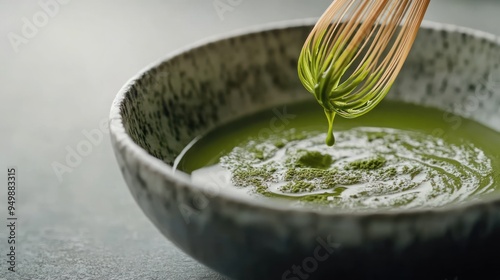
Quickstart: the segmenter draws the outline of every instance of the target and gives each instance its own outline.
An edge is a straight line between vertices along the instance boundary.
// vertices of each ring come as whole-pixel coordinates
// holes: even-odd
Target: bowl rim
[[[142,77],[167,61],[198,48],[235,37],[278,30],[308,26],[313,26],[319,18],[300,19],[288,20],[255,25],[208,37],[169,53],[146,66],[126,82],[118,92],[112,103],[109,116],[109,127],[113,145],[134,158],[141,166],[137,168],[148,168],[163,180],[178,182],[175,187],[188,189],[193,192],[203,192],[204,188],[199,184],[191,182],[189,175],[181,171],[175,171],[172,166],[151,155],[144,149],[134,142],[125,130],[120,112],[120,108],[129,91]],[[493,203],[500,203],[500,192],[478,200],[448,204],[437,208],[427,207],[405,209],[401,208],[393,210],[383,209],[364,209],[360,211],[345,209],[331,209],[320,207],[291,207],[279,199],[257,199],[232,193],[219,191],[212,199],[219,199],[242,206],[280,212],[310,214],[328,217],[351,216],[364,217],[386,215],[390,216],[399,215],[417,215],[427,213],[446,213],[465,210],[489,205]],[[424,20],[420,28],[453,33],[465,34],[478,39],[482,39],[500,45],[500,37],[491,33],[467,27],[457,25]],[[114,149],[115,154],[119,153],[118,149]]]

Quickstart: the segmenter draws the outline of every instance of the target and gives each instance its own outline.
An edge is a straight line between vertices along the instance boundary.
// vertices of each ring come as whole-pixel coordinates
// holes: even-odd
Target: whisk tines
[[[327,144],[333,145],[334,141],[332,124],[336,114],[346,118],[353,118],[365,114],[376,106],[386,95],[396,79],[410,51],[425,13],[429,4],[430,0],[334,0],[319,20],[306,40],[299,58],[298,70],[300,79],[307,90],[314,94],[319,103],[324,107],[330,126],[328,134]]]

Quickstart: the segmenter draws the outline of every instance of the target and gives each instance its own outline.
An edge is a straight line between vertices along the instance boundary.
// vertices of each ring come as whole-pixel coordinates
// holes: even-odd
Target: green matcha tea
[[[384,101],[370,113],[359,118],[347,120],[338,118],[336,122],[336,144],[331,148],[324,143],[326,125],[323,112],[314,101],[270,109],[223,126],[210,132],[188,146],[177,161],[176,168],[190,174],[193,181],[217,186],[222,191],[237,191],[249,196],[282,198],[297,206],[311,204],[335,208],[352,209],[436,207],[475,199],[495,191],[499,178],[500,162],[498,146],[500,134],[478,123],[435,109],[391,101]]]

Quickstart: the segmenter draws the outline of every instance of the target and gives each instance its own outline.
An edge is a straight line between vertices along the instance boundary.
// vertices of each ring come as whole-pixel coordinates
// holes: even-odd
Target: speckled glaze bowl
[[[387,212],[376,211],[361,213],[337,212],[307,209],[291,209],[282,201],[245,198],[202,185],[191,183],[189,175],[172,169],[173,161],[193,138],[227,122],[266,108],[312,98],[303,88],[297,77],[296,63],[301,47],[315,20],[302,20],[257,27],[220,38],[216,38],[172,54],[142,71],[122,88],[112,105],[110,127],[112,142],[118,163],[133,196],[144,212],[164,235],[190,256],[224,275],[237,279],[464,279],[481,275],[500,265],[500,197],[495,195],[479,201],[435,209],[404,210]],[[500,42],[494,36],[481,32],[453,26],[427,22],[423,24],[413,49],[394,87],[387,97],[453,111],[464,117],[469,117],[496,130],[500,130],[500,95],[489,86],[500,79]]]

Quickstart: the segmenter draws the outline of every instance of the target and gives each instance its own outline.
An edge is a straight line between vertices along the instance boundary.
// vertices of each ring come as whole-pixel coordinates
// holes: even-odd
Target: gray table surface
[[[239,0],[233,10],[220,14],[213,7],[215,0],[149,0],[135,1],[61,0],[57,7],[51,6],[51,16],[46,18],[41,14],[43,10],[38,1],[24,1],[0,0],[0,220],[0,279],[226,279],[188,257],[163,237],[141,211],[132,198],[115,162],[108,135],[104,130],[103,139],[94,143],[91,151],[59,178],[53,168],[54,162],[65,164],[68,150],[75,149],[85,138],[84,131],[100,130],[100,123],[107,120],[110,105],[117,91],[129,78],[146,65],[169,52],[209,36],[256,24],[295,18],[318,17],[330,0]],[[433,0],[427,15],[427,19],[472,27],[500,35],[500,0]],[[7,270],[7,211],[7,166],[16,166],[18,170],[16,249],[17,262],[15,274]],[[41,26],[37,30],[25,28],[26,37],[19,39],[23,34],[24,19],[33,22],[34,17]],[[40,0],[47,3],[55,0]]]

